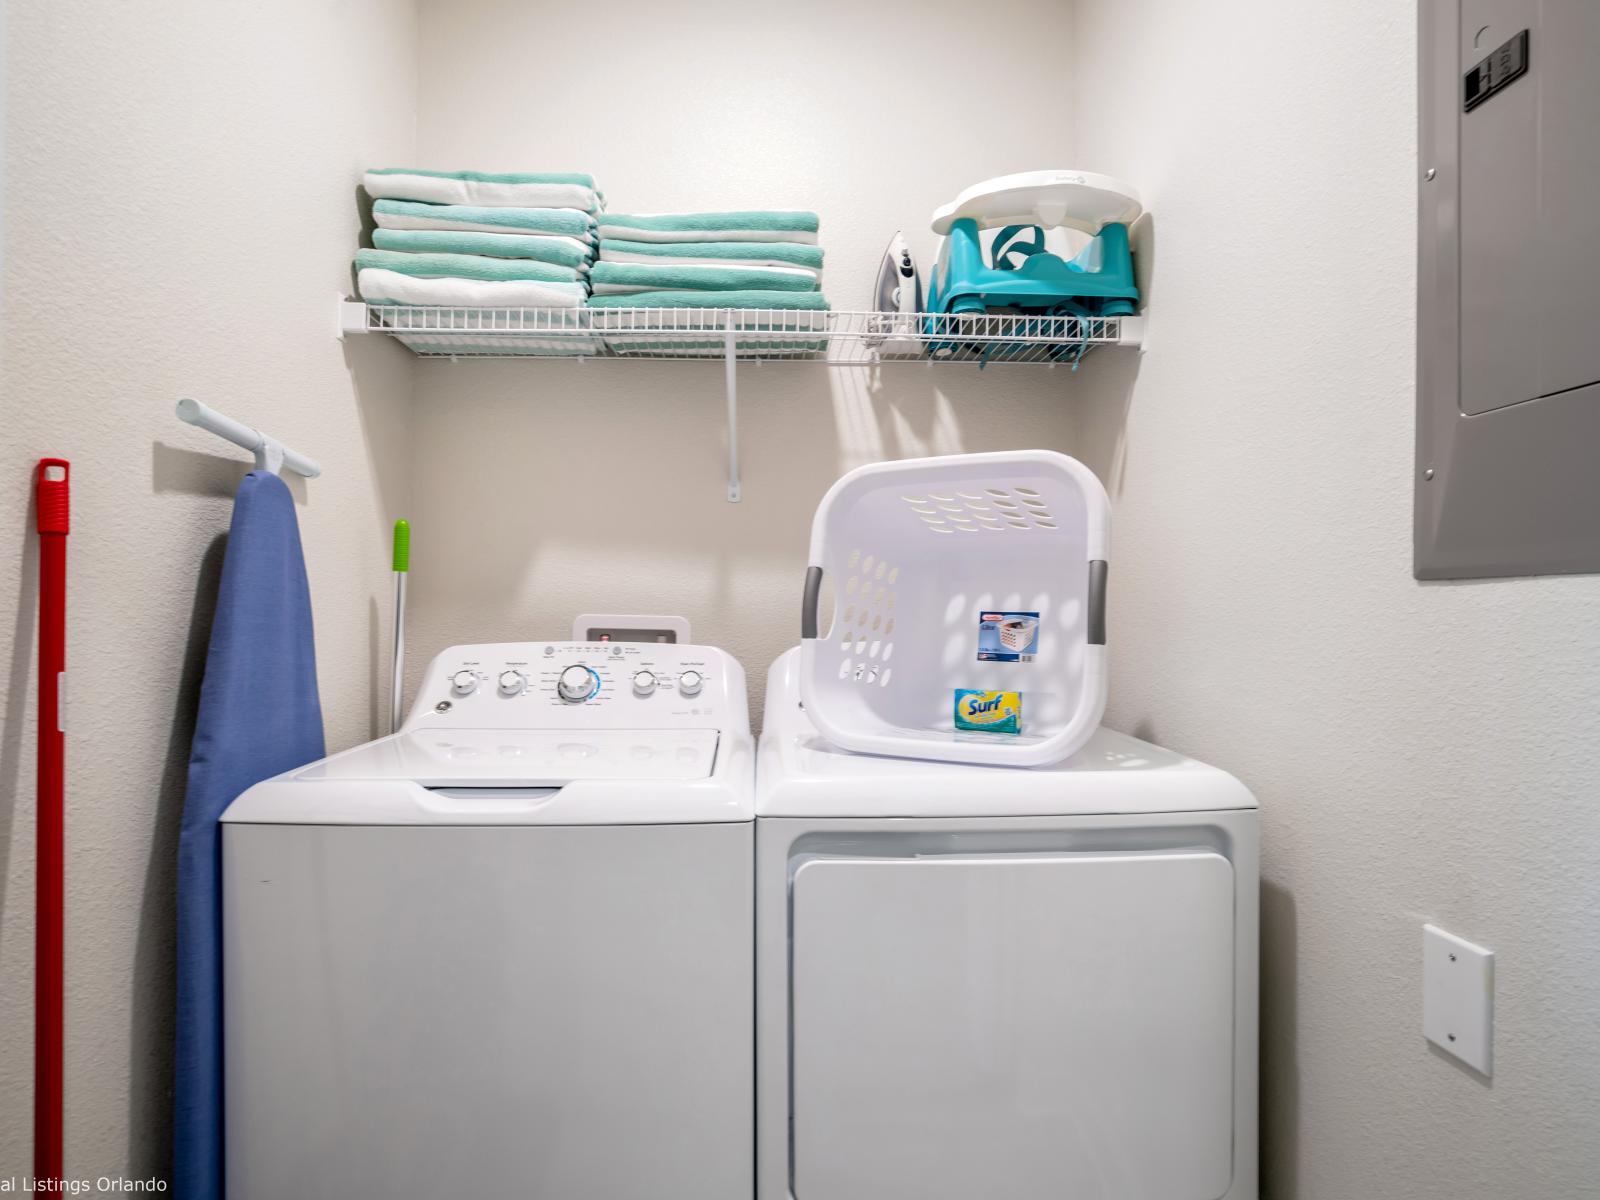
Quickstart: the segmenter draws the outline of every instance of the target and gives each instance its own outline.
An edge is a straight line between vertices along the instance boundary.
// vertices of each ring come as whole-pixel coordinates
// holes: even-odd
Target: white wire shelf
[[[921,314],[908,318],[867,311],[808,311],[764,309],[562,308],[485,309],[368,304],[340,299],[340,334],[363,332],[391,335],[423,358],[593,358],[655,360],[727,359],[857,365],[895,362],[1019,363],[1074,366],[1089,350],[1106,345],[1139,346],[1143,340],[1143,318],[1127,317]]]
[[[422,358],[455,360],[520,358],[664,361],[723,361],[726,399],[727,500],[738,503],[742,496],[739,465],[737,368],[740,363],[809,362],[830,366],[873,366],[886,363],[1012,363],[1075,367],[1088,351],[1104,345],[1143,346],[1145,321],[1140,317],[1106,317],[924,314],[902,317],[878,312],[691,308],[465,308],[369,304],[338,298],[338,336],[373,332],[394,337]]]

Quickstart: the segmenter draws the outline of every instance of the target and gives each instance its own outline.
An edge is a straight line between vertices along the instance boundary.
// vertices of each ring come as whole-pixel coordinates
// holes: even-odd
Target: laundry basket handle
[[[1087,628],[1086,640],[1089,645],[1106,645],[1106,596],[1108,564],[1103,558],[1089,561]],[[818,610],[824,570],[819,566],[812,565],[807,568],[802,603],[801,626],[801,638],[814,640],[818,635]]]
[[[1103,559],[1089,560],[1088,592],[1087,627],[1086,640],[1089,645],[1106,645],[1106,626],[1105,617],[1108,562]]]
[[[817,618],[823,575],[823,567],[812,565],[807,568],[802,605],[801,640],[814,639],[818,636]]]

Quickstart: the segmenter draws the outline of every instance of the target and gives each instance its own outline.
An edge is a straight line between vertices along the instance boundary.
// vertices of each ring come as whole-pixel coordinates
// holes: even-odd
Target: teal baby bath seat
[[[933,214],[932,230],[947,237],[930,282],[928,312],[950,315],[1008,313],[1035,316],[1109,317],[1134,315],[1138,304],[1127,230],[1143,209],[1137,193],[1130,185],[1106,176],[1076,171],[1041,171],[1000,177],[970,187]],[[1045,230],[1068,227],[1094,235],[1086,247],[1070,260],[1045,249]],[[998,228],[987,262],[980,231]]]

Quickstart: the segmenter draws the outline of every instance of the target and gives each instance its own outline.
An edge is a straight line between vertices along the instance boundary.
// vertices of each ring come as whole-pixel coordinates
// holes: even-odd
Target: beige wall
[[[1341,4],[1086,0],[1078,6],[1075,71],[1079,161],[1138,182],[1156,218],[1143,243],[1152,280],[1152,347],[1139,364],[1105,355],[1085,367],[1083,448],[1111,486],[1114,508],[1110,723],[1229,767],[1253,788],[1263,804],[1265,1189],[1272,1200],[1570,1200],[1594,1195],[1600,1173],[1600,926],[1600,808],[1596,804],[1600,584],[1594,577],[1419,585],[1410,574],[1416,153],[1414,5],[1375,0]],[[1420,926],[1431,920],[1497,951],[1496,1070],[1491,1084],[1429,1050],[1420,1036]]]
[[[934,250],[930,211],[981,178],[1071,160],[1068,70],[1071,6],[1002,0],[976,13],[963,2],[821,3],[786,8],[717,0],[684,7],[632,1],[605,5],[575,31],[556,6],[468,0],[422,6],[419,153],[424,166],[592,170],[616,212],[805,207],[820,212],[826,293],[837,308],[869,307],[877,265],[892,232],[905,228],[925,269]],[[691,618],[697,639],[727,646],[747,667],[758,721],[766,665],[796,640],[810,518],[825,488],[848,467],[888,457],[1066,443],[1073,381],[1065,369],[887,366],[880,374],[789,363],[740,371],[744,502],[725,502],[722,367],[695,363],[423,363],[418,371],[412,684],[429,656],[454,641],[565,636],[574,614],[597,609],[679,612]],[[995,47],[1006,55],[1003,103],[990,104]]]
[[[175,420],[175,399],[193,395],[321,459],[323,478],[294,482],[315,605],[322,697],[331,748],[374,734],[388,608],[387,521],[407,503],[411,372],[398,346],[339,343],[331,336],[334,294],[349,287],[349,256],[359,228],[354,193],[362,166],[412,156],[415,103],[414,6],[382,0],[166,0],[159,4],[18,0],[6,5],[3,391],[0,401],[0,670],[4,670],[0,783],[0,1180],[30,1168],[34,871],[33,684],[36,551],[30,503],[32,463],[50,453],[74,462],[70,565],[66,1164],[72,1176],[151,1174],[167,1161],[172,995],[173,862],[190,732],[232,493],[250,462],[243,452]]]

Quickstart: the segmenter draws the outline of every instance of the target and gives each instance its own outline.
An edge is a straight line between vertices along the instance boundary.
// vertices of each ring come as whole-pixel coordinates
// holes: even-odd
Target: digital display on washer
[[[664,643],[676,643],[676,634],[675,630],[663,629],[589,627],[585,632],[585,640],[593,642]]]

